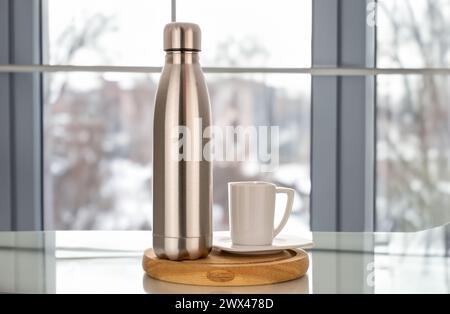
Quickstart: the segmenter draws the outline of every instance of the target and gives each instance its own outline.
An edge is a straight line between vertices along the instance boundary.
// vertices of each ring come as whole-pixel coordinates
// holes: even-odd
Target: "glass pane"
[[[425,229],[448,223],[450,218],[450,107],[448,102],[450,86],[449,76],[401,76],[378,76],[377,141],[377,226],[380,231],[409,231]]]
[[[279,144],[276,148],[279,152],[279,165],[268,171],[262,171],[257,162],[245,161],[216,161],[214,165],[214,221],[216,230],[227,230],[228,224],[227,183],[231,181],[269,181],[281,186],[289,187],[296,190],[293,214],[284,230],[298,233],[300,230],[309,231],[310,162],[310,77],[306,75],[296,75],[292,74],[284,75],[245,75],[207,74],[214,125],[223,128],[230,126],[252,127],[257,126],[279,126]],[[281,219],[284,203],[280,202],[277,207],[277,218]]]
[[[78,73],[58,73],[45,75],[44,146],[45,207],[47,214],[52,213],[54,229],[149,229],[151,220],[152,146],[153,102],[159,75],[131,74]]]
[[[152,174],[152,130],[153,104],[158,75],[87,73],[59,73],[45,75],[46,87],[44,126],[45,173],[45,206],[47,213],[53,213],[55,229],[148,229],[151,224],[152,198],[151,192]],[[306,75],[243,75],[207,74],[214,124],[220,127],[231,126],[279,126],[279,165],[268,172],[261,172],[257,163],[248,161],[214,161],[214,230],[224,230],[228,227],[227,182],[242,180],[267,180],[282,186],[291,187],[297,191],[294,204],[294,213],[287,226],[287,230],[309,230],[309,205],[310,183],[309,165],[310,133],[310,78]],[[283,204],[281,200],[276,215],[281,216]]]
[[[450,29],[448,21],[450,20],[450,1],[446,0],[378,0],[377,41],[378,56],[377,58],[378,66],[383,67],[444,67],[450,65],[450,45],[448,45],[448,41],[450,34]]]
[[[47,9],[47,30],[46,57],[49,64],[100,65],[130,65],[153,66],[161,65],[164,60],[163,56],[162,35],[164,25],[170,21],[170,1],[162,0],[133,0],[129,1],[121,0],[86,0],[70,1],[48,0]]]
[[[219,1],[197,0],[177,1],[177,20],[198,23],[202,30],[202,44],[203,48],[202,59],[202,64],[209,66],[271,67],[309,67],[311,63],[311,19],[312,15],[311,0],[249,0],[243,1],[237,0]]]

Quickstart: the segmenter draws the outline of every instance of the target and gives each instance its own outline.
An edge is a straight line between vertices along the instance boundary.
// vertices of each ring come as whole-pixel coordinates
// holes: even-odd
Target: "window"
[[[200,0],[170,1],[120,0],[108,1],[108,7],[100,0],[60,1],[54,0],[0,1],[0,40],[0,70],[0,100],[7,105],[0,108],[0,144],[2,148],[0,167],[0,193],[7,209],[1,212],[0,228],[42,228],[40,177],[43,173],[43,200],[45,227],[60,229],[138,229],[151,227],[152,133],[153,100],[163,59],[162,28],[171,19],[196,21],[203,29],[203,49],[201,56],[209,87],[215,124],[239,123],[251,125],[273,124],[281,126],[281,165],[274,173],[259,173],[247,163],[215,163],[214,227],[218,230],[227,228],[226,182],[232,180],[268,180],[296,189],[295,210],[289,228],[309,229],[309,220],[315,230],[352,230],[409,231],[433,227],[450,221],[448,204],[450,200],[448,83],[450,54],[447,41],[450,4],[443,0],[318,0],[212,1]],[[43,169],[39,166],[43,147]]]
[[[249,0],[243,1],[237,0],[219,1],[214,2],[206,0],[189,0],[185,1],[177,1],[177,21],[196,21],[202,28],[204,55],[202,55],[202,64],[206,66],[223,67],[237,66],[242,67],[309,67],[311,63],[311,0]]]
[[[432,72],[426,75],[381,75],[377,77],[378,124],[377,143],[377,224],[379,230],[390,231],[406,231],[421,230],[437,226],[450,221],[450,144],[449,139],[450,131],[449,80],[448,75],[438,75]],[[450,1],[408,0],[383,0],[379,2],[378,39],[378,66],[383,67],[408,68],[439,68],[448,67],[450,58],[450,48],[447,43],[450,34],[448,23],[450,16]]]
[[[113,73],[57,73],[45,75],[44,138],[44,178],[45,182],[44,195],[46,212],[52,216],[55,229],[150,229],[151,210],[152,152],[153,101],[157,86],[158,74]]]
[[[227,182],[234,181],[269,181],[281,186],[290,187],[296,190],[293,213],[286,228],[293,230],[300,228],[304,230],[309,230],[310,158],[310,97],[309,92],[310,80],[308,75],[290,74],[286,75],[274,74],[263,75],[259,74],[246,75],[238,74],[216,74],[208,73],[207,77],[211,102],[213,107],[212,112],[214,125],[224,127],[232,125],[251,126],[265,126],[272,125],[279,126],[280,145],[279,150],[280,159],[278,167],[272,172],[260,172],[259,168],[253,163],[221,161],[214,163],[214,219],[216,228],[225,229],[228,225],[228,200]],[[281,219],[283,208],[277,208],[276,215]]]
[[[205,69],[212,106],[213,122],[220,126],[237,124],[250,125],[276,125],[280,127],[280,167],[273,173],[261,173],[245,162],[215,162],[214,167],[214,229],[223,231],[228,227],[227,182],[242,180],[267,180],[296,189],[293,217],[286,228],[309,230],[310,158],[310,78],[307,74],[264,73],[265,68],[310,66],[311,1],[229,1],[217,3],[194,0],[176,2],[176,8],[168,1],[127,1],[121,0],[111,1],[106,9],[102,0],[67,2],[48,0],[45,13],[47,24],[46,47],[48,62],[55,65],[149,66],[155,68],[154,73],[69,72],[45,73],[44,106],[44,191],[45,209],[55,229],[147,229],[151,227],[152,195],[152,151],[153,103],[164,55],[162,48],[162,32],[164,25],[170,21],[171,11],[176,9],[176,16],[178,21],[194,21],[202,27],[202,43],[201,62]],[[227,73],[227,67],[257,68],[253,73]],[[208,67],[223,67],[223,72],[208,73]],[[296,38],[288,48],[284,46],[286,36]]]
[[[47,52],[47,60],[48,64],[98,65],[159,66],[164,59],[161,52],[162,40],[162,30],[165,24],[170,21],[171,9],[169,1],[163,0],[134,0],[130,1],[120,0],[110,0],[107,5],[101,0],[60,1],[56,0],[46,0],[44,10],[44,22],[47,26],[46,36],[48,40],[44,47]]]

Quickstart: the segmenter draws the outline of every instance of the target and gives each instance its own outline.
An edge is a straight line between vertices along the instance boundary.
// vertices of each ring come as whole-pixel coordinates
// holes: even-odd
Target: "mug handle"
[[[294,194],[294,190],[290,188],[280,187],[276,187],[276,194],[280,194],[282,193],[287,195],[287,199],[285,211],[284,215],[279,224],[274,230],[273,234],[273,238],[274,238],[279,234],[286,224],[291,214],[293,206]]]

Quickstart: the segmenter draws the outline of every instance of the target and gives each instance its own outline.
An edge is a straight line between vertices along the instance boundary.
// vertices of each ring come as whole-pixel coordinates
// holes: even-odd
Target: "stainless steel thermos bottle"
[[[208,156],[204,156],[203,148],[206,142],[203,136],[204,129],[211,125],[210,103],[206,83],[199,62],[199,52],[201,48],[201,32],[198,25],[189,23],[169,23],[164,30],[164,49],[166,53],[165,62],[156,95],[154,118],[153,180],[153,248],[158,257],[174,260],[195,259],[207,256],[211,250],[212,242],[212,165]],[[181,140],[184,135],[185,140],[179,149],[174,149],[174,141]],[[180,132],[180,128],[185,128],[187,132]]]

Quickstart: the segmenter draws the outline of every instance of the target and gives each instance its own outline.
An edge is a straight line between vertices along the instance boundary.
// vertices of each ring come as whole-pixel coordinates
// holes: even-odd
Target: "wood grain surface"
[[[309,259],[307,253],[300,249],[290,249],[267,255],[242,255],[232,254],[216,250],[213,250],[207,258],[196,260],[173,261],[157,258],[152,249],[149,249],[145,251],[142,263],[144,271],[152,278],[175,283],[210,286],[242,286],[272,284],[286,281],[298,278],[302,276],[307,272],[309,265]]]

